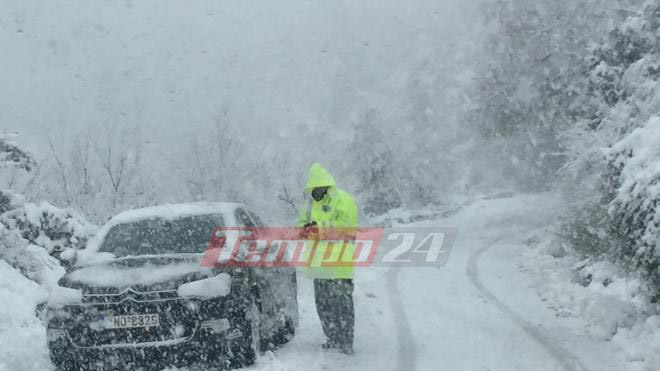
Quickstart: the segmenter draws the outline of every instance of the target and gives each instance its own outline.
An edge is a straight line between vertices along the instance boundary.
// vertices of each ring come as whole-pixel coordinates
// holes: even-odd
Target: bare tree
[[[70,199],[68,180],[69,182],[69,173],[65,165],[61,150],[56,148],[51,137],[48,140],[51,151],[51,155],[55,163],[55,168],[53,169],[60,181],[55,183],[58,184],[62,194],[67,204],[71,204],[72,200]]]
[[[181,166],[184,172],[183,179],[191,196],[196,199],[206,199],[220,195],[227,197],[232,193],[231,185],[241,173],[235,171],[238,166],[235,150],[232,127],[229,118],[229,112],[226,110],[216,118],[211,133],[200,137],[197,133],[193,134],[188,148],[182,156],[183,162]]]
[[[201,146],[197,137],[193,137],[191,141],[191,151],[187,157],[188,166],[185,166],[186,172],[183,177],[189,192],[196,198],[204,199],[206,194],[205,193],[206,178],[207,176],[206,165],[201,152]]]
[[[129,140],[128,133],[124,130],[117,138],[117,132],[115,128],[111,128],[106,140],[100,143],[96,148],[96,152],[102,168],[111,187],[111,206],[112,210],[116,210],[118,205],[124,203],[128,187],[132,185],[141,166],[142,148],[141,142],[138,135],[131,133],[132,139]]]

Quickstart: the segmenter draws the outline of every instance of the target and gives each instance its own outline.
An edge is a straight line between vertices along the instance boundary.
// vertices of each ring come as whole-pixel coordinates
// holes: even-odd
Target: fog
[[[0,132],[19,132],[18,142],[25,145],[47,167],[54,150],[66,154],[74,139],[93,146],[114,141],[130,148],[139,147],[146,168],[168,186],[159,194],[181,194],[180,176],[170,177],[186,165],[191,150],[219,130],[234,140],[243,151],[224,155],[225,160],[241,166],[246,157],[265,166],[275,152],[288,158],[284,175],[300,177],[312,161],[325,161],[341,173],[356,173],[351,168],[356,156],[343,155],[354,143],[355,125],[359,126],[368,112],[375,112],[376,127],[394,142],[423,151],[441,151],[460,128],[461,106],[466,104],[465,87],[471,83],[470,64],[477,60],[481,23],[477,2],[371,0],[367,1],[192,1],[109,1],[7,2],[0,18],[0,41],[4,50],[0,57]],[[418,136],[426,137],[430,129],[436,136],[437,148],[418,142]]]
[[[355,357],[347,344],[323,343],[315,281],[282,276],[283,291],[249,289],[250,304],[274,302],[259,295],[268,291],[296,306],[277,328],[290,344],[257,357],[258,316],[242,323],[253,370],[341,369],[462,370],[660,370],[660,270],[660,116],[660,21],[660,0],[193,0],[0,0],[0,301],[9,304],[0,307],[0,370],[48,370],[63,363],[99,365],[79,347],[53,345],[70,340],[65,321],[88,331],[80,318],[52,321],[44,302],[61,285],[77,298],[101,296],[60,279],[79,267],[78,254],[92,256],[113,215],[167,219],[155,235],[174,242],[170,216],[208,210],[196,204],[140,209],[149,206],[192,201],[236,201],[245,204],[271,227],[303,226],[299,237],[312,240],[321,225],[374,227],[383,232],[382,240],[402,244],[368,255],[389,264],[356,268],[355,282],[340,296],[354,295],[356,315],[342,318],[342,325],[355,321]],[[182,253],[128,234],[122,245],[154,249],[119,258],[149,263]],[[333,175],[338,187],[307,210],[312,192],[303,192],[309,172],[331,185],[319,162]],[[105,293],[148,294],[136,278],[134,288],[111,285],[137,276],[113,270]],[[221,224],[259,224],[251,214],[223,206]],[[150,308],[120,318],[166,320]],[[213,359],[187,355],[184,364],[217,360],[218,342],[210,342]],[[205,329],[228,329],[214,308]],[[445,228],[458,231],[457,240],[436,245]],[[131,334],[111,346],[139,345]],[[295,339],[287,338],[299,313],[300,321]],[[74,356],[49,352],[56,348],[76,349]],[[425,259],[429,269],[408,259],[409,254]],[[342,252],[321,259],[333,266]],[[380,236],[359,245],[379,246]],[[199,232],[203,242],[212,231]],[[106,272],[98,266],[87,274]],[[152,271],[139,273],[153,280]],[[88,327],[98,331],[96,319]]]
[[[381,88],[388,80],[405,77],[424,54],[435,54],[451,66],[461,48],[467,26],[477,24],[468,6],[454,1],[406,1],[324,1],[202,1],[182,3],[178,1],[135,1],[112,2],[66,1],[45,3],[32,1],[29,7],[23,2],[8,2],[1,17],[3,54],[0,78],[4,87],[0,93],[0,120],[4,128],[41,136],[53,131],[54,126],[69,131],[99,124],[141,129],[149,139],[177,139],[191,131],[202,131],[217,116],[229,109],[236,122],[262,130],[268,127],[280,136],[296,125],[303,123],[343,124],[349,120],[351,112],[363,104],[355,99]]]

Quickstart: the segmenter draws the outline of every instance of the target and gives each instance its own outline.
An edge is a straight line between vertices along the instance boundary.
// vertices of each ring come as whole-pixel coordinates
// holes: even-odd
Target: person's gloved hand
[[[303,239],[308,239],[313,236],[318,235],[318,231],[317,222],[313,221],[304,225],[303,225],[302,229],[300,232],[300,238]]]

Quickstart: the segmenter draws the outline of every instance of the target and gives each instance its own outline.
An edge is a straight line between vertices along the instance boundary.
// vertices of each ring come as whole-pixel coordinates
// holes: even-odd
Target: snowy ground
[[[379,269],[361,270],[356,276],[356,354],[351,357],[320,351],[321,330],[313,305],[313,295],[310,282],[301,278],[300,300],[302,307],[301,328],[294,342],[278,352],[262,358],[256,370],[337,370],[341,369],[372,370],[510,370],[597,370],[602,371],[636,369],[621,356],[621,349],[587,333],[587,320],[571,317],[560,317],[539,294],[541,277],[530,276],[531,271],[521,265],[531,261],[527,255],[531,248],[523,242],[531,233],[543,229],[553,222],[559,207],[558,201],[550,195],[535,195],[477,201],[450,218],[419,223],[416,226],[454,226],[460,229],[459,236],[447,266],[440,268],[407,268],[396,271]]]
[[[546,227],[554,221],[560,203],[550,195],[532,195],[477,201],[466,206],[459,212],[448,218],[417,223],[418,226],[451,226],[459,228],[459,235],[447,265],[441,268],[363,269],[356,272],[356,353],[350,357],[338,353],[321,351],[322,333],[314,307],[311,281],[301,277],[299,294],[301,320],[296,339],[281,349],[263,356],[252,370],[439,370],[565,370],[570,371],[587,370],[610,371],[651,369],[626,357],[616,342],[605,341],[587,331],[589,321],[578,316],[560,316],[543,294],[544,271],[524,266],[535,260],[529,258],[530,247],[524,243],[530,234]],[[14,309],[3,307],[0,320],[0,371],[49,369],[45,346],[45,331],[29,312],[30,301],[39,298],[39,289],[17,275],[5,274],[8,269],[0,260],[0,285],[3,302],[16,303]]]

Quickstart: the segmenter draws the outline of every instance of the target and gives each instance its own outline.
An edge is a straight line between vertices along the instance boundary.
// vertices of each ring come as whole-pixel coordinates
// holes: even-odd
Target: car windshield
[[[218,214],[201,215],[187,216],[174,219],[152,218],[117,225],[111,228],[98,251],[111,253],[118,257],[130,256],[181,253],[199,253],[205,251],[213,230],[218,227],[224,225],[222,216]]]

